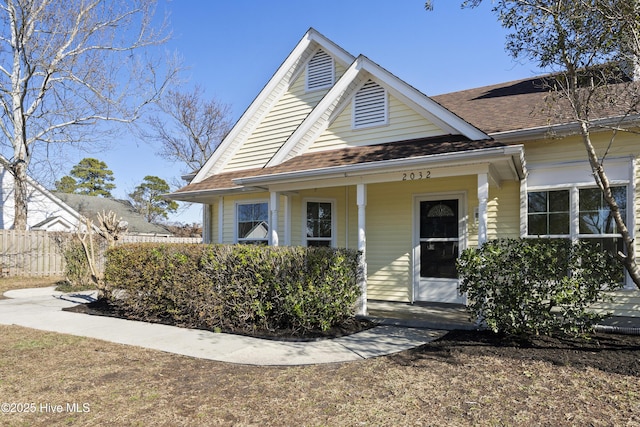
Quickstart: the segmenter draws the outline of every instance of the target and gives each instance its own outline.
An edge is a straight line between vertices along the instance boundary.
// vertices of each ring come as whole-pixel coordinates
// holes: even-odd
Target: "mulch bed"
[[[255,337],[285,341],[311,341],[319,339],[335,338],[349,335],[369,329],[375,326],[374,323],[365,319],[353,318],[341,324],[336,325],[326,331],[317,330],[313,331],[297,331],[284,329],[276,330],[257,330],[250,333],[244,330],[228,329],[223,329],[217,332],[222,332]],[[123,318],[131,320],[148,321],[155,323],[184,327],[192,327],[188,325],[177,324],[168,318],[164,318],[144,319],[132,317],[120,310],[106,299],[99,299],[95,301],[78,305],[62,309],[65,311],[94,315]]]
[[[498,357],[519,360],[544,361],[555,365],[579,368],[591,367],[607,372],[640,377],[640,336],[603,333],[595,333],[587,337],[551,336],[535,336],[517,337],[497,334],[484,330],[454,330],[439,339],[419,347],[391,356],[397,363],[411,365],[425,359],[436,359],[454,363],[459,355]],[[336,326],[327,331],[316,331],[303,334],[291,330],[268,331],[262,330],[249,334],[244,331],[222,330],[224,332],[270,339],[293,341],[308,341],[345,336],[371,328],[376,324],[363,319],[354,319],[344,324]],[[124,313],[120,312],[106,300],[102,299],[94,302],[77,305],[63,310],[83,314],[128,318]],[[154,319],[155,323],[173,324],[165,319]]]
[[[450,332],[440,339],[408,351],[396,356],[401,363],[412,363],[424,358],[435,358],[448,361],[454,361],[457,355],[463,354],[471,356],[510,358],[516,360],[544,361],[559,366],[568,366],[576,368],[592,367],[606,372],[640,377],[640,336],[603,333],[595,333],[587,337],[551,336],[538,336],[516,337],[492,333],[491,331],[469,331],[457,330]]]

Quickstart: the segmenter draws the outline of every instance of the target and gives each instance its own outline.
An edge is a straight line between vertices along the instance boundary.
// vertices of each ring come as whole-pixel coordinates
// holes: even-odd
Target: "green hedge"
[[[292,247],[270,247],[247,245],[128,244],[108,249],[105,270],[105,279],[112,291],[112,302],[129,316],[146,320],[169,321],[187,326],[212,330],[226,330],[251,333],[260,330],[286,329],[299,332],[326,330],[353,316],[355,304],[360,292],[357,281],[358,255],[356,251],[341,249]]]
[[[467,293],[469,311],[495,332],[514,334],[543,334],[557,332],[580,334],[590,331],[594,323],[602,318],[588,309],[594,302],[605,299],[605,292],[620,288],[619,276],[622,266],[616,258],[596,245],[582,242],[573,244],[567,239],[502,239],[488,242],[478,249],[466,249],[456,263],[461,281],[460,290]]]

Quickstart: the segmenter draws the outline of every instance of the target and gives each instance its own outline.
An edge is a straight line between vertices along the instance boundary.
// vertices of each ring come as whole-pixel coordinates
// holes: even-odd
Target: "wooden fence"
[[[3,276],[64,276],[64,268],[63,245],[72,237],[72,233],[66,233],[39,231],[0,230],[0,271]],[[202,243],[202,238],[190,238],[155,236],[125,235],[120,242],[127,243],[161,242],[168,243]]]

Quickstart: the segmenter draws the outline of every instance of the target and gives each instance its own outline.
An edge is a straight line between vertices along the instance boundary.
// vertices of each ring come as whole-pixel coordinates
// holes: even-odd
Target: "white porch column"
[[[218,201],[218,243],[224,243],[224,197],[220,197]]]
[[[211,243],[213,231],[211,228],[211,210],[214,205],[204,204],[202,206],[202,233],[203,243]]]
[[[277,192],[270,192],[270,205],[269,228],[270,235],[269,238],[270,244],[273,246],[279,246],[278,226],[278,222],[279,220],[278,216],[280,201],[280,194]]]
[[[478,210],[478,246],[481,247],[487,240],[487,220],[488,198],[489,191],[488,174],[486,173],[481,173],[477,175],[478,185],[478,199],[479,203]]]
[[[357,184],[357,196],[358,218],[358,249],[361,253],[360,263],[359,267],[362,273],[360,287],[361,285],[361,294],[359,302],[359,315],[367,315],[367,273],[366,250],[366,217],[367,191],[366,184]]]

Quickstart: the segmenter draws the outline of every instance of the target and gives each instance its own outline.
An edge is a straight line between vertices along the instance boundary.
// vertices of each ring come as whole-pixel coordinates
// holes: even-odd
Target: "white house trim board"
[[[322,186],[350,185],[361,183],[387,182],[399,178],[379,177],[385,174],[398,174],[407,169],[416,168],[430,168],[432,178],[481,173],[488,173],[488,164],[498,162],[509,162],[514,161],[514,156],[519,157],[521,147],[515,146],[507,146],[466,151],[381,161],[292,172],[276,173],[275,174],[237,178],[233,180],[238,185],[261,186],[268,186],[272,188],[279,183],[278,191],[294,190]],[[521,169],[516,176],[492,177],[493,182],[503,179],[520,180],[523,176],[525,170]],[[336,180],[328,185],[324,185],[324,180]],[[362,177],[371,175],[369,180]],[[304,185],[308,180],[311,186]],[[511,167],[503,169],[511,171]]]
[[[270,192],[270,196],[269,211],[270,212],[269,219],[270,236],[269,241],[270,245],[275,246],[279,246],[279,241],[278,224],[279,220],[280,198],[280,194],[277,192]]]
[[[359,298],[359,314],[363,315],[367,315],[367,272],[366,243],[366,216],[367,194],[367,188],[366,184],[358,184],[356,187],[356,197],[358,220],[358,239],[357,246],[360,253],[360,268],[363,273],[361,279],[360,287],[361,289],[361,294]]]
[[[229,134],[215,151],[202,168],[195,176],[192,182],[196,183],[215,173],[220,172],[235,153],[288,88],[292,78],[297,76],[297,70],[304,69],[311,55],[320,47],[337,61],[347,67],[355,58],[311,27],[285,60],[231,130]]]
[[[485,173],[481,173],[477,175],[478,187],[478,198],[479,202],[478,211],[478,247],[482,246],[487,240],[487,219],[489,187],[489,180],[488,178],[489,174]]]

